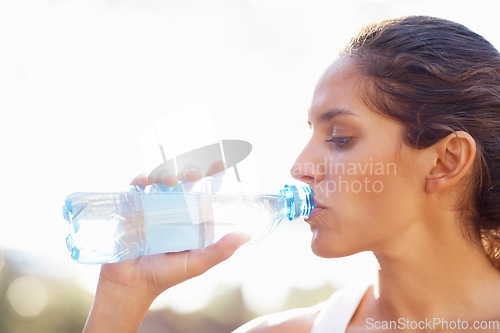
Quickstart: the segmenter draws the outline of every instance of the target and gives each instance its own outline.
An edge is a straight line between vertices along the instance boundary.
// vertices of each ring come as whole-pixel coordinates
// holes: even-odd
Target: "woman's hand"
[[[84,332],[137,332],[148,309],[155,298],[168,288],[206,272],[210,268],[227,259],[243,244],[249,240],[248,236],[237,234],[229,234],[216,243],[203,249],[145,256],[130,260],[116,263],[102,265],[95,298]],[[194,181],[201,178],[194,168],[178,177],[184,180]],[[145,185],[150,184],[146,175],[136,177],[132,182],[132,185]],[[175,185],[178,181],[177,177],[170,175],[165,175],[161,181],[170,186]],[[212,174],[221,167],[216,166],[211,170]]]

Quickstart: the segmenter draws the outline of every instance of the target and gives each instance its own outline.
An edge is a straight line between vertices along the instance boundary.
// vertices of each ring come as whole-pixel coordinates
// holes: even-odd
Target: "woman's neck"
[[[379,262],[378,282],[374,287],[372,315],[387,320],[431,321],[435,320],[489,320],[495,312],[497,320],[500,306],[500,271],[493,267],[482,248],[468,239],[456,225],[448,224],[449,228],[445,226],[429,228],[424,227],[419,230],[408,230],[407,235],[403,235],[392,248],[399,250],[374,253]]]

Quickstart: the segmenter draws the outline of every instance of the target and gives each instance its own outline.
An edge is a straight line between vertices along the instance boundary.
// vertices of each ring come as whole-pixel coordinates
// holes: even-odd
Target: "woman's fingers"
[[[179,181],[190,183],[198,182],[203,176],[211,176],[222,172],[226,170],[226,165],[221,159],[212,163],[204,175],[202,173],[200,167],[195,164],[188,164],[176,175],[172,167],[166,167],[160,166],[151,172],[151,173],[147,178],[143,175],[134,178],[132,185],[146,185],[154,183],[163,183],[164,185],[172,187],[177,185]]]
[[[160,174],[160,179],[159,177],[158,182],[160,182],[166,185],[171,187],[176,186],[179,181],[179,178],[173,173],[169,171],[166,170]]]
[[[202,175],[200,169],[195,165],[187,165],[179,174],[178,179],[184,182],[186,182],[193,183],[201,179]]]
[[[138,174],[130,183],[131,185],[136,186],[145,186],[150,184],[148,178],[149,177],[145,174]]]
[[[215,162],[207,169],[206,176],[211,176],[224,171],[226,170],[226,166],[224,162],[221,160],[219,160]]]
[[[250,236],[248,234],[234,233],[226,235],[216,243],[203,249],[191,251],[186,266],[186,274],[189,278],[197,276],[202,274],[212,267],[231,257],[239,247],[250,240]]]

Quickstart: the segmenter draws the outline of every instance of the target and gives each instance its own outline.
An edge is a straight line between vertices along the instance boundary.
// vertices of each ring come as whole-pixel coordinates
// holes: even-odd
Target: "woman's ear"
[[[472,166],[476,155],[476,144],[471,135],[463,131],[457,131],[445,137],[432,146],[430,150],[434,150],[434,164],[429,173],[426,179],[426,193],[434,193],[452,186],[465,176]]]

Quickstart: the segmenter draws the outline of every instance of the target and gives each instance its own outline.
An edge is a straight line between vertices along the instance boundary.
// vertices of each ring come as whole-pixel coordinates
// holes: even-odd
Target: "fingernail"
[[[170,170],[162,170],[159,176],[159,181],[166,184],[169,183],[171,183],[176,177],[174,173]],[[176,183],[176,180],[175,181]]]
[[[201,170],[195,165],[187,165],[182,171],[181,173],[182,177],[180,178],[183,178],[190,173],[201,173]]]

